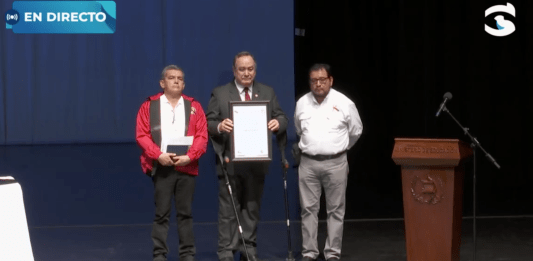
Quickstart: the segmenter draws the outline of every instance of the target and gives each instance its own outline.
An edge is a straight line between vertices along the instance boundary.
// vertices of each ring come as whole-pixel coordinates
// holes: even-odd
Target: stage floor
[[[128,261],[151,260],[151,224],[141,224],[137,225],[38,227],[29,227],[35,261],[64,261],[68,260],[99,261],[105,260]],[[383,219],[381,220],[347,220],[345,224],[342,260],[359,261],[395,261],[406,260],[406,255],[403,219]],[[533,259],[533,217],[529,216],[520,217],[477,217],[477,243],[476,260],[483,261],[505,260],[510,261],[528,261]],[[284,222],[262,222],[258,232],[258,247],[259,257],[271,261],[283,261],[287,256],[287,247],[286,226]],[[196,240],[198,261],[216,261],[217,235],[217,223],[197,223],[194,225]],[[462,261],[473,260],[473,220],[465,217],[462,228],[462,241],[460,255]],[[301,259],[300,251],[301,245],[300,222],[291,223],[293,249],[297,260]],[[179,260],[177,254],[177,238],[176,225],[172,224],[168,240],[170,247],[169,261]],[[319,246],[324,247],[326,222],[320,222]]]

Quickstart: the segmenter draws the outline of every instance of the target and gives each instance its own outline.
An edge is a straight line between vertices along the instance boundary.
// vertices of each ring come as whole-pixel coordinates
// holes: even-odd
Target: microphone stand
[[[286,217],[287,230],[288,242],[288,256],[285,261],[295,261],[294,257],[293,256],[291,243],[290,226],[289,203],[288,199],[287,182],[287,171],[289,167],[289,164],[285,157],[285,155],[284,146],[279,149],[281,149],[282,165],[283,172],[284,192],[285,207]]]
[[[471,146],[473,150],[473,261],[477,260],[476,259],[476,149],[479,148],[484,152],[486,157],[499,169],[501,168],[494,158],[483,148],[477,139],[470,134],[469,128],[463,127],[455,117],[451,113],[444,105],[443,111],[447,112],[451,117],[471,140]]]
[[[246,260],[250,260],[243,234],[243,230],[240,221],[238,212],[236,206],[232,191],[230,182],[228,174],[226,168],[226,164],[224,160],[223,159],[222,155],[217,153],[217,154],[222,165],[221,166],[222,170],[224,174],[227,187],[231,200],[236,219],[238,225],[238,229],[244,248],[246,256]],[[241,255],[242,257],[242,252]]]

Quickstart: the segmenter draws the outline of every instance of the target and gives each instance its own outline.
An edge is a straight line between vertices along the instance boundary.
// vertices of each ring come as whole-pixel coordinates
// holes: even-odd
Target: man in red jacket
[[[169,65],[163,69],[160,82],[163,93],[159,93],[150,97],[142,104],[137,116],[136,133],[136,140],[143,152],[140,158],[143,172],[152,177],[155,191],[154,195],[156,210],[151,236],[154,243],[153,254],[153,261],[167,261],[166,256],[169,250],[166,241],[168,231],[172,197],[174,197],[176,206],[179,241],[179,255],[181,261],[193,261],[196,251],[194,242],[192,212],[192,205],[195,183],[195,178],[198,174],[198,159],[206,152],[208,135],[206,117],[200,103],[192,98],[182,94],[185,85],[183,70],[174,65]],[[174,144],[178,139],[185,140],[192,138],[192,143],[185,154],[179,155],[172,153],[167,153],[167,144]]]

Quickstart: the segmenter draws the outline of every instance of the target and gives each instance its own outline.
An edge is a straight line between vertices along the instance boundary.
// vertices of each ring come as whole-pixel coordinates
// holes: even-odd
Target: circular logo
[[[411,183],[412,187],[411,188],[411,192],[413,196],[417,201],[421,203],[436,204],[440,202],[444,197],[443,193],[444,191],[443,180],[439,177],[432,177],[428,175],[427,178],[422,178],[418,176],[414,177]]]
[[[12,10],[8,10],[5,15],[5,20],[7,24],[11,25],[15,25],[20,19],[20,15],[16,10],[10,9]]]

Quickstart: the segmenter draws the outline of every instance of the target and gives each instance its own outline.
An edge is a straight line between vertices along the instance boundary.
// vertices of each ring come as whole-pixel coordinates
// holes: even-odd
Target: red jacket
[[[199,102],[188,96],[182,95],[183,98],[191,102],[191,113],[188,127],[187,136],[194,136],[193,143],[187,153],[192,162],[184,166],[175,166],[176,170],[193,175],[198,175],[198,159],[206,152],[208,140],[207,124],[205,114]],[[143,152],[140,158],[142,169],[144,173],[148,174],[152,169],[154,161],[156,161],[162,153],[159,146],[154,143],[151,133],[150,120],[150,101],[159,99],[163,94],[162,92],[148,98],[141,106],[137,115],[136,132],[136,139],[137,143],[141,148]]]

